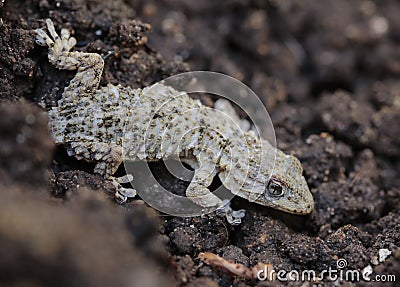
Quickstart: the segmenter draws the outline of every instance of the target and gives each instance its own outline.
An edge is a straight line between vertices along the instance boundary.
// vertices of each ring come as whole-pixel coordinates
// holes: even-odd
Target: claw
[[[221,217],[225,217],[227,214],[229,210],[230,206],[230,201],[226,199],[224,199],[222,205],[216,209],[216,215]]]
[[[62,29],[61,30],[61,36],[62,40],[68,40],[70,36],[70,34],[69,30],[68,30],[64,28]]]
[[[68,50],[72,49],[77,43],[76,39],[74,37],[70,37],[67,41]]]
[[[127,197],[122,195],[118,190],[115,193],[115,199],[118,204],[122,204],[126,202],[127,201]]]
[[[122,204],[126,202],[128,198],[132,198],[136,196],[137,193],[135,189],[127,188],[120,187],[122,188],[118,190],[115,193],[115,200],[120,204]]]
[[[217,216],[221,217],[225,217],[227,213],[225,209],[223,208],[218,208],[217,210],[216,208],[216,212],[215,210]]]
[[[60,38],[56,31],[53,23],[51,19],[47,18],[49,19],[46,19],[46,23],[48,30],[50,34],[54,40],[58,40]]]
[[[223,204],[216,210],[216,214],[219,216],[225,216],[229,224],[233,225],[235,226],[240,224],[241,222],[241,217],[242,219],[245,215],[245,211],[244,209],[236,210],[238,211],[233,210],[230,206],[230,201],[225,199],[224,201],[223,199]]]
[[[70,37],[70,32],[66,29],[61,29],[61,39],[55,30],[53,22],[49,19],[46,19],[46,23],[48,32],[47,34],[43,29],[35,29],[36,35],[36,43],[42,46],[48,46],[53,54],[58,55],[62,52],[68,51],[72,49],[76,44],[76,40],[74,37]]]
[[[232,210],[232,217],[241,219],[242,218],[245,216],[245,211],[246,213],[245,209],[241,209],[236,211],[234,210]]]
[[[123,188],[123,190],[119,191],[120,194],[127,198],[131,198],[135,197],[137,193],[135,189],[131,188]]]
[[[54,45],[54,41],[41,29],[37,29],[35,30],[36,34],[36,43],[42,46],[47,46],[51,47]]]
[[[119,183],[128,183],[132,181],[133,179],[133,175],[131,174],[127,174],[125,175],[120,177],[116,177],[112,178],[114,180]]]
[[[231,215],[233,214],[228,214],[227,213],[226,218],[229,224],[233,225],[234,226],[240,225],[241,221],[241,218],[235,218]]]
[[[134,188],[125,188],[120,184],[123,183],[128,183],[132,181],[133,180],[133,176],[131,174],[127,174],[121,177],[111,177],[112,182],[114,186],[115,186],[117,190],[115,193],[115,200],[120,204],[122,204],[126,202],[128,198],[132,198],[136,196],[137,192]]]

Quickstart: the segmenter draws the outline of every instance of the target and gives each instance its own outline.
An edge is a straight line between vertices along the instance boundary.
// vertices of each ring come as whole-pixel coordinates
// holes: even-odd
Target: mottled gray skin
[[[309,214],[313,208],[313,199],[302,173],[302,168],[298,159],[275,148],[251,131],[244,131],[240,127],[240,120],[227,101],[220,101],[217,105],[221,110],[211,109],[192,99],[187,95],[161,83],[141,89],[110,85],[98,89],[104,62],[100,55],[95,53],[69,52],[77,41],[63,28],[59,38],[50,19],[46,21],[51,38],[41,29],[36,30],[38,43],[49,47],[49,61],[59,69],[74,70],[78,72],[65,89],[57,107],[53,108],[49,111],[49,127],[56,143],[64,145],[70,156],[96,163],[95,172],[113,181],[118,190],[116,196],[122,200],[136,195],[135,189],[123,189],[119,183],[131,180],[129,176],[123,179],[111,177],[123,160],[131,161],[179,158],[193,167],[195,171],[194,176],[186,192],[187,197],[198,205],[205,207],[218,206],[231,224],[238,224],[244,215],[243,211],[234,211],[224,202],[209,191],[208,187],[217,173],[225,186],[234,193],[252,202],[297,214]]]

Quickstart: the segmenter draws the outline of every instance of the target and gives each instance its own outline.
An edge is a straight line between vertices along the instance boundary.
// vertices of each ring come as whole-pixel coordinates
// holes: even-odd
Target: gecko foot
[[[63,52],[67,52],[71,50],[76,44],[76,40],[74,37],[70,37],[70,32],[66,29],[61,29],[61,38],[55,30],[53,22],[49,19],[46,19],[46,23],[48,31],[50,36],[42,29],[35,29],[36,35],[36,43],[43,46],[48,46],[56,56]]]
[[[244,209],[236,210],[238,211],[233,210],[230,206],[230,201],[226,199],[224,200],[223,201],[223,205],[216,210],[216,214],[221,217],[225,216],[229,224],[233,225],[235,226],[240,224],[241,222],[241,217],[242,219],[245,215],[245,211]]]
[[[132,181],[134,177],[130,174],[128,174],[121,177],[111,177],[110,180],[111,178],[113,184],[116,188],[115,196],[115,200],[120,204],[121,204],[125,203],[128,198],[132,198],[136,196],[137,192],[134,188],[125,188],[120,184],[123,183],[128,183]]]

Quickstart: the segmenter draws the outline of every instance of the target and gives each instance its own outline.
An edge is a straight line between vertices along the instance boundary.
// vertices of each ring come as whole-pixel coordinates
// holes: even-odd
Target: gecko
[[[217,174],[223,185],[234,194],[261,205],[295,214],[309,214],[313,210],[314,201],[305,179],[300,161],[292,155],[287,154],[271,145],[268,141],[258,136],[251,130],[244,131],[239,128],[240,119],[228,101],[222,99],[215,105],[219,110],[205,106],[198,100],[192,99],[188,94],[161,83],[137,89],[109,84],[99,88],[104,62],[101,54],[71,51],[77,42],[67,29],[62,29],[59,36],[51,19],[46,19],[47,33],[41,28],[35,30],[37,44],[48,47],[48,61],[58,69],[78,71],[63,92],[56,106],[48,110],[48,126],[56,144],[64,146],[69,156],[95,163],[94,172],[113,182],[116,188],[115,198],[121,203],[136,195],[136,189],[126,188],[120,184],[130,182],[134,177],[130,174],[120,177],[113,177],[122,161],[148,161],[178,158],[193,168],[194,174],[185,194],[189,200],[202,207],[216,207],[217,214],[225,216],[230,224],[235,225],[240,224],[246,210],[232,210],[229,200],[222,200],[208,189]],[[225,113],[227,117],[221,116],[221,110]]]

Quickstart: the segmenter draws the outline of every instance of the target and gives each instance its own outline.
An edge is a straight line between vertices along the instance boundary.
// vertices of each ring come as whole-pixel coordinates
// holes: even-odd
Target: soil
[[[395,274],[398,282],[379,283],[378,286],[400,286],[400,66],[400,6],[397,0],[261,1],[210,1],[73,0],[57,1],[49,0],[9,1],[0,2],[0,286],[280,286],[281,282],[246,280],[200,262],[196,255],[208,251],[250,267],[260,262],[271,263],[276,270],[314,270],[318,272],[331,268],[337,270],[337,259],[346,259],[348,269],[362,270],[370,264],[374,274]],[[291,215],[234,198],[232,206],[248,210],[241,226],[229,226],[224,219],[213,215],[189,218],[174,217],[159,213],[137,198],[121,206],[113,201],[114,186],[93,172],[93,165],[69,157],[63,148],[55,146],[47,129],[46,110],[54,106],[75,72],[57,70],[48,63],[45,49],[35,44],[33,29],[43,26],[46,17],[51,17],[56,26],[72,29],[78,41],[76,50],[100,53],[106,58],[101,86],[110,83],[141,88],[174,74],[191,70],[211,70],[225,73],[249,85],[263,101],[271,115],[279,148],[298,157],[303,164],[304,173],[315,200],[315,211],[309,216]],[[154,163],[153,168],[163,185],[183,195],[186,185],[169,177],[160,164]],[[325,278],[323,286],[376,286],[376,282],[331,281]],[[378,259],[380,249],[390,249],[391,255],[381,263]],[[311,286],[319,282],[282,282],[288,286]],[[202,100],[210,106],[213,98],[202,96]]]

